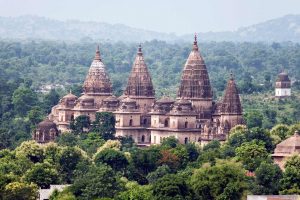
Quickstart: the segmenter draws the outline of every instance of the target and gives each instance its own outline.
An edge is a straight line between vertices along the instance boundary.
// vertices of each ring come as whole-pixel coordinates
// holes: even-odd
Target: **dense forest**
[[[109,113],[100,114],[97,119],[104,117],[100,126],[98,120],[92,123],[79,117],[71,124],[72,132],[60,136],[55,143],[42,146],[30,140],[32,132],[38,123],[43,120],[50,110],[69,89],[80,96],[82,84],[95,52],[96,43],[72,43],[37,41],[1,42],[0,47],[0,199],[35,199],[38,187],[46,188],[51,184],[73,184],[61,193],[55,192],[51,199],[212,199],[239,199],[248,194],[291,194],[300,192],[300,157],[291,157],[284,172],[272,162],[271,157],[276,144],[293,134],[295,130],[300,130],[300,86],[298,78],[300,74],[300,45],[291,43],[275,43],[271,44],[255,43],[204,43],[199,45],[207,66],[216,101],[221,99],[230,71],[234,73],[241,95],[247,127],[239,126],[231,130],[229,140],[223,144],[213,141],[204,147],[194,144],[181,145],[175,138],[167,138],[163,144],[144,149],[135,146],[131,138],[114,138],[114,117]],[[158,98],[164,94],[175,98],[182,68],[191,49],[191,44],[169,44],[160,40],[143,43],[143,52],[151,74]],[[111,44],[105,43],[100,46],[102,57],[113,84],[114,92],[117,96],[122,93],[136,53],[138,44],[117,43]],[[273,99],[274,82],[281,69],[286,69],[293,81],[293,96],[285,100]],[[85,126],[90,127],[90,132],[83,132]]]

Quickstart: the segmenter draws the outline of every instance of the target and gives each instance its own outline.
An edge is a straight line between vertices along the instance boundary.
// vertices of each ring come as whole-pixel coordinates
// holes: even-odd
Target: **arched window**
[[[142,135],[141,142],[144,143],[145,141],[145,137],[146,136]]]
[[[131,118],[129,121],[129,126],[132,126],[133,122],[133,120]]]
[[[166,118],[164,123],[165,127],[169,127],[169,120],[167,119]]]
[[[71,116],[71,120],[74,120],[74,115],[72,114]]]
[[[146,117],[143,121],[143,124],[146,125],[147,125],[147,121]]]
[[[184,140],[184,143],[187,144],[188,143],[188,139],[187,136]]]
[[[188,122],[186,120],[185,124],[185,128],[188,128]]]

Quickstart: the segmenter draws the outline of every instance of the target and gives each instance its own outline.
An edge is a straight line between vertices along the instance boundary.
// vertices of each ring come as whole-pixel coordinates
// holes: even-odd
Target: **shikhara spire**
[[[152,80],[143,56],[141,44],[140,44],[138,48],[137,54],[135,60],[133,64],[131,73],[129,77],[127,86],[124,92],[125,95],[132,96],[140,96],[153,97],[155,93],[152,82]]]
[[[242,114],[242,108],[239,96],[239,94],[234,78],[233,74],[231,72],[230,77],[230,78],[227,84],[227,85],[223,99],[221,110],[221,113],[238,114]]]
[[[177,97],[179,98],[183,97],[184,98],[212,98],[212,90],[210,84],[210,82],[207,70],[204,60],[200,54],[197,42],[197,35],[195,34],[193,46],[192,50],[187,60],[182,73],[181,81]]]
[[[105,69],[105,66],[102,61],[100,54],[99,45],[98,45],[96,50],[95,57],[90,67],[88,74],[85,79],[83,87],[84,93],[103,93],[108,94],[112,93],[112,85],[110,81],[109,77]]]
[[[95,56],[94,60],[96,60],[101,61],[101,57],[99,47],[99,45],[97,45],[96,53]]]

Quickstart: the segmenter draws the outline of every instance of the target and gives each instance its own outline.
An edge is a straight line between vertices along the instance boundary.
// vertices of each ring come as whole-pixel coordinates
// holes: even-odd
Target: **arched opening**
[[[165,127],[169,127],[169,120],[167,119],[165,119],[164,125]]]
[[[144,143],[145,141],[145,137],[146,136],[142,135],[141,142]]]
[[[147,125],[147,121],[146,117],[143,121],[143,124],[146,125]]]
[[[74,115],[72,113],[71,117],[71,121],[75,120],[74,119]]]
[[[188,139],[187,136],[184,140],[184,143],[187,144],[188,143]]]
[[[188,122],[186,120],[185,124],[185,128],[188,128]]]
[[[133,122],[133,120],[131,118],[129,121],[129,126],[132,126]]]

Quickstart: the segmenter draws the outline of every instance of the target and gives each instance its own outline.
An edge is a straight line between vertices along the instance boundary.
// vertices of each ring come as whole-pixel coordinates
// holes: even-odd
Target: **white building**
[[[280,98],[290,97],[291,95],[291,80],[289,78],[287,73],[285,72],[283,72],[279,74],[277,80],[276,79],[275,92],[275,97]]]

